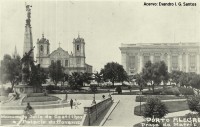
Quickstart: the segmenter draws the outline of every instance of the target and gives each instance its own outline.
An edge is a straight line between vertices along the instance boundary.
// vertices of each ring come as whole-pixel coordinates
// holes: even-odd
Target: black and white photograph
[[[78,126],[123,126],[132,127],[200,127],[200,0],[98,0],[94,1],[90,0],[0,0],[0,126],[7,127],[55,127]]]

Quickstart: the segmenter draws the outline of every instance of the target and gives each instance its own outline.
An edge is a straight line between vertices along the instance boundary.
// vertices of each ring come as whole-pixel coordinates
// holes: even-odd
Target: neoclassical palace
[[[131,75],[142,72],[142,68],[143,68],[146,62],[150,60],[151,62],[156,63],[154,62],[164,61],[168,67],[168,72],[170,72],[174,70],[178,70],[186,72],[194,72],[198,74],[200,73],[200,64],[199,66],[200,58],[200,47],[198,43],[139,43],[135,44],[121,44],[120,48],[122,57],[121,58],[122,64],[125,69],[129,75]]]

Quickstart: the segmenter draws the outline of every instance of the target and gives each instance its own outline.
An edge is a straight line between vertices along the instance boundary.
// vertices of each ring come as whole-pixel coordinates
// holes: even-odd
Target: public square
[[[0,3],[0,24],[1,28],[0,37],[0,126],[18,126],[47,127],[52,126],[56,127],[69,126],[120,126],[143,127],[200,127],[200,23],[200,2],[196,1],[187,2],[175,0],[167,2],[161,2],[154,0],[150,3],[144,0],[140,1],[135,0],[131,1],[70,1],[66,0],[60,1],[41,0],[37,1],[10,1],[2,0]]]

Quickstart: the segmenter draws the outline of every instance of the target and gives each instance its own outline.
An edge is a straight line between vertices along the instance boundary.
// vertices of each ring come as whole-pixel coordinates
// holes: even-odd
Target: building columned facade
[[[139,43],[135,44],[121,44],[120,51],[121,49],[121,61],[124,68],[129,75],[134,75],[134,74],[142,72],[142,68],[143,68],[146,62],[150,60],[153,63],[161,61],[165,62],[168,68],[168,72],[170,72],[174,70],[177,70],[185,72],[194,72],[198,74],[200,73],[200,47],[198,43]]]
[[[92,66],[85,63],[85,43],[84,39],[79,37],[73,40],[73,52],[69,53],[61,48],[60,45],[57,49],[50,53],[50,43],[48,39],[44,38],[44,35],[42,35],[42,38],[37,40],[37,51],[36,58],[38,65],[39,63],[42,68],[48,68],[52,62],[54,62],[59,61],[64,68],[65,68],[65,72],[71,74],[69,73],[76,72],[85,72],[92,73]]]

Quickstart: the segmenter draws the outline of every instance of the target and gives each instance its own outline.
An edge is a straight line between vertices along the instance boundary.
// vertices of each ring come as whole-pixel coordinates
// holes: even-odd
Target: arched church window
[[[43,51],[43,45],[40,46],[40,51]]]

